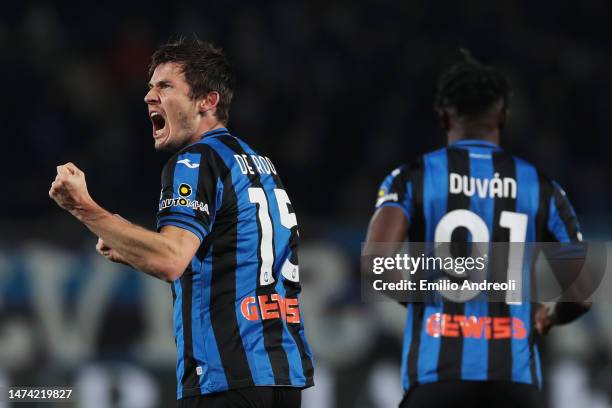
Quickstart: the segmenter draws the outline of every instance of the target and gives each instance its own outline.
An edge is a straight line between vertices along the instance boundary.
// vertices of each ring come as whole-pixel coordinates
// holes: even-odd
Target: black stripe
[[[488,356],[489,360],[488,369],[488,379],[493,380],[512,380],[512,357],[511,338],[505,339],[491,339],[488,343]],[[494,210],[492,242],[510,242],[510,229],[500,227],[500,217],[502,211],[516,211],[516,198],[508,197],[495,197],[494,202]],[[489,279],[496,282],[507,282],[508,257],[509,253],[508,249],[494,246],[491,251],[489,270],[492,274]],[[500,180],[508,177],[516,179],[516,168],[514,158],[508,153],[500,151],[492,154],[494,173],[498,173]],[[489,314],[492,318],[501,317],[510,317],[510,310],[501,292],[500,298],[490,299],[489,304]]]
[[[212,267],[210,307],[211,323],[228,384],[230,389],[254,384],[249,366],[246,352],[242,343],[238,324],[235,306],[236,302],[236,263],[238,214],[236,193],[229,170],[221,159],[218,164],[220,174],[226,175],[223,179],[223,201],[222,216],[217,212],[215,226],[211,232],[213,242],[212,249]]]
[[[548,223],[550,211],[550,202],[553,190],[552,183],[538,172],[539,194],[539,198],[538,211],[536,217],[536,242],[549,242],[556,241],[556,238],[550,232],[548,229]]]
[[[219,161],[216,153],[208,144],[196,144],[201,155],[198,178],[198,184],[195,196],[195,200],[201,203],[208,204],[209,214],[203,211],[195,210],[196,220],[205,227],[207,231],[210,231],[210,214],[214,214],[215,201],[217,188],[217,171],[218,165],[216,165]]]
[[[190,265],[180,279],[182,290],[182,307],[183,339],[184,343],[183,358],[183,375],[181,384],[183,389],[183,395],[186,395],[190,392],[187,390],[199,387],[199,382],[196,370],[197,363],[194,358],[193,351],[192,308],[192,296],[193,272]]]
[[[409,178],[412,184],[412,218],[410,221],[409,231],[408,235],[411,242],[424,242],[426,238],[425,227],[425,221],[423,203],[423,179],[424,177],[423,162],[422,156],[411,166]]]
[[[408,237],[411,242],[424,242],[426,238],[425,233],[425,221],[423,205],[423,179],[424,175],[423,166],[423,159],[421,155],[413,164],[410,168],[409,179],[412,184],[412,218],[410,222]],[[424,313],[424,303],[421,302],[417,303],[412,303],[413,310],[412,329],[412,337],[408,352],[407,361],[407,366],[410,382],[410,387],[416,385],[418,377],[418,364],[422,326]]]
[[[456,337],[442,336],[440,340],[440,350],[438,362],[438,375],[439,380],[452,379],[457,379],[461,378],[462,370],[463,348],[463,336]],[[470,162],[468,149],[447,148],[448,174],[455,173],[470,177]],[[464,194],[449,194],[448,193],[447,208],[446,213],[459,209],[470,209],[470,198]],[[460,303],[452,302],[445,300],[443,304],[443,313],[453,315],[464,315],[465,311],[465,303]],[[468,242],[468,229],[459,226],[452,234],[451,242],[464,243]]]
[[[290,378],[289,363],[287,355],[282,345],[282,341],[284,328],[282,318],[262,320],[264,344],[270,360],[275,379],[275,385],[291,385]],[[250,165],[254,170],[256,167],[250,156],[242,147],[236,139],[230,136],[221,136],[217,139],[239,155],[245,154]],[[267,296],[269,300],[271,295],[276,293],[275,284],[261,286],[259,277],[258,275],[256,293],[257,297],[262,296]],[[253,187],[257,187],[264,188],[261,182],[260,175],[247,173],[247,175]],[[260,250],[261,246],[258,244],[258,269],[261,268],[262,261]],[[262,236],[259,217],[256,217],[257,221],[259,236],[260,241]],[[272,270],[276,282],[278,279],[278,271]],[[271,220],[274,218],[269,214]],[[273,241],[273,252],[275,247]]]
[[[391,192],[397,193],[398,197],[398,202],[403,202],[406,192],[406,185],[407,181],[405,177],[407,171],[406,166],[402,166],[399,168],[400,172],[393,179],[389,189],[390,193]]]
[[[573,213],[567,196],[563,194],[560,188],[555,186],[554,191],[554,199],[556,208],[559,215],[564,224],[570,240],[572,242],[579,242],[578,237],[579,227],[577,219]]]
[[[417,383],[418,375],[418,364],[422,327],[424,312],[424,303],[420,302],[421,303],[413,303],[412,336],[407,358],[407,368],[410,382],[409,387],[411,388]]]

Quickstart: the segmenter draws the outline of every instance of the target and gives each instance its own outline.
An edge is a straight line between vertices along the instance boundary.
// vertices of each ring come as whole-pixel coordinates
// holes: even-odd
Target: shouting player
[[[411,241],[416,242],[433,242],[438,232],[459,242],[469,240],[467,230],[473,231],[475,223],[484,230],[480,235],[493,242],[537,242],[542,241],[581,242],[581,235],[575,214],[563,190],[545,177],[532,165],[500,149],[500,134],[508,117],[509,84],[498,70],[478,63],[465,52],[464,59],[450,68],[439,80],[436,107],[442,125],[447,134],[448,146],[420,157],[413,165],[398,167],[384,181],[380,189],[377,209],[370,222],[366,243]],[[402,361],[402,379],[405,396],[400,407],[446,407],[459,406],[482,407],[540,407],[541,372],[535,334],[545,334],[553,325],[570,322],[587,311],[590,306],[589,302],[557,303],[552,311],[533,303],[509,304],[498,302],[471,301],[464,303],[436,300],[408,303]],[[511,321],[516,324],[516,331],[497,336],[478,335],[465,337],[459,327],[464,319],[480,319]],[[497,177],[508,180],[517,187],[494,196],[477,194],[473,190],[453,188],[451,181],[477,179],[490,181]],[[441,324],[453,322],[458,331],[427,329],[431,322]],[[510,233],[518,221],[525,222],[524,237]]]
[[[198,40],[181,40],[161,46],[152,56],[149,86],[145,101],[152,124],[155,149],[174,153],[163,169],[156,232],[137,226],[101,208],[88,194],[84,173],[71,163],[59,166],[49,195],[99,237],[96,249],[110,261],[123,263],[170,283],[174,302],[174,331],[178,353],[177,374],[179,407],[300,407],[302,389],[313,385],[313,367],[299,307],[298,230],[296,217],[273,162],[267,157],[259,154],[226,128],[233,91],[233,81],[228,62],[220,50]]]

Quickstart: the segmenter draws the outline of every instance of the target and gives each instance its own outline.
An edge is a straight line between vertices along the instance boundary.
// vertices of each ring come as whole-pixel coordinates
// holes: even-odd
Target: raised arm
[[[93,200],[88,192],[84,173],[71,162],[57,167],[57,175],[48,194],[58,205],[66,210],[86,226],[104,242],[99,246],[107,252],[111,260],[128,264],[141,271],[166,281],[173,281],[180,277],[200,245],[200,239],[193,233],[187,230],[170,225],[165,226],[158,232],[148,230],[115,216],[101,207]]]

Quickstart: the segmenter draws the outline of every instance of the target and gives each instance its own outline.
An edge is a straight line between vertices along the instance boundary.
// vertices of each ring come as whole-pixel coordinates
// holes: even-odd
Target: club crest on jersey
[[[159,208],[160,210],[171,207],[177,206],[188,207],[194,210],[203,212],[210,216],[208,206],[209,205],[196,200],[192,200],[189,198],[192,194],[193,190],[189,184],[185,183],[181,183],[177,190],[179,197],[165,199],[161,199]]]

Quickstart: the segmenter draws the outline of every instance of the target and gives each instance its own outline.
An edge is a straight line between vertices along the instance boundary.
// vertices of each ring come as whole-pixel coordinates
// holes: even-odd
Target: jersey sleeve
[[[394,206],[398,207],[402,210],[409,221],[410,221],[413,210],[412,199],[412,184],[409,178],[408,170],[408,166],[401,166],[390,173],[384,180],[380,186],[375,207],[376,209],[388,206]]]
[[[164,226],[170,225],[185,229],[193,233],[202,241],[211,229],[217,209],[220,203],[222,184],[206,156],[206,152],[183,152],[172,157],[165,166],[162,173],[162,185],[157,222],[158,231]]]
[[[565,192],[556,182],[552,182],[553,190],[550,200],[549,207],[549,215],[547,223],[548,232],[559,242],[582,242],[582,235],[576,214]]]

